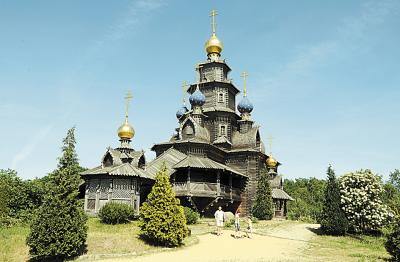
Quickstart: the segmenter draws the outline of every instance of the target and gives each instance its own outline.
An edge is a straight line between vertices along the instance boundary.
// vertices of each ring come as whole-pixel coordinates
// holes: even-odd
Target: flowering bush
[[[386,205],[382,203],[381,197],[383,190],[382,184],[380,178],[367,169],[368,170],[361,170],[354,173],[350,173],[345,175],[340,178],[340,182],[341,204],[344,211],[349,222],[351,229],[357,232],[375,231],[380,230],[392,215],[389,211]]]

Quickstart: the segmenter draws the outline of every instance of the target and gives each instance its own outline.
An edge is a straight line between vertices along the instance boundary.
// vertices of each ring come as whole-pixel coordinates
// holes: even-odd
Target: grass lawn
[[[107,225],[100,223],[99,219],[91,217],[88,222],[89,228],[87,242],[87,253],[77,259],[79,261],[91,261],[102,258],[142,255],[148,253],[166,251],[172,249],[150,246],[137,237],[139,231],[136,220],[128,224],[114,225]],[[302,257],[307,258],[314,262],[317,257],[320,261],[384,261],[390,257],[384,247],[384,237],[362,236],[354,236],[338,237],[317,235],[309,241],[307,249],[303,251]],[[14,226],[14,227],[0,229],[0,261],[9,262],[15,262],[27,261],[29,257],[28,252],[28,248],[25,244],[25,239],[29,231],[28,226]],[[284,221],[274,220],[270,221],[261,221],[253,224],[256,234],[269,235],[270,232],[276,229],[290,230],[292,224],[300,224],[301,222],[282,220]],[[198,240],[196,236],[208,233],[215,230],[213,219],[201,219],[199,224],[189,226],[192,236],[186,239],[183,247],[197,243]]]
[[[330,236],[318,235],[310,241],[308,249],[305,252],[305,256],[309,258],[317,257],[321,259],[321,261],[388,261],[390,257],[384,246],[385,238],[381,236],[380,237],[361,235],[351,235],[338,237]]]
[[[137,237],[139,230],[136,220],[128,224],[112,225],[101,224],[98,218],[91,217],[88,221],[87,253],[78,258],[77,260],[91,261],[100,258],[129,255],[139,255],[151,252],[157,252],[170,250],[170,248],[155,247],[147,244]],[[0,228],[0,261],[9,262],[18,262],[29,260],[28,248],[25,244],[25,239],[29,232],[29,226],[16,226],[9,228]],[[189,226],[192,232],[192,236],[186,239],[183,247],[197,243],[196,235],[202,234],[210,232],[211,228],[208,224],[209,220],[204,220],[198,224],[193,226]]]
[[[26,261],[29,257],[28,252],[28,248],[25,244],[26,236],[28,235],[29,229],[28,227],[20,226],[15,226],[10,228],[0,228],[0,261],[9,262],[14,262]]]

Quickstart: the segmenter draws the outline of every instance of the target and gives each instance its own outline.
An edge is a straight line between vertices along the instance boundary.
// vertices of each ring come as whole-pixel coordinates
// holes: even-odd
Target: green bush
[[[389,235],[388,233],[386,244],[385,242],[385,247],[387,251],[391,254],[395,261],[400,261],[400,219],[397,219],[397,222],[394,227],[391,233]]]
[[[192,209],[188,207],[184,207],[184,212],[186,219],[187,224],[195,224],[197,223],[199,218],[200,218],[200,214]]]
[[[224,226],[225,228],[229,228],[233,226],[235,222],[235,221],[234,217],[233,219],[228,219],[224,222]]]
[[[188,236],[188,229],[186,224],[186,220],[183,208],[180,204],[179,199],[177,199],[170,183],[167,167],[164,163],[161,169],[157,174],[155,178],[155,183],[146,201],[142,206],[140,210],[139,221],[140,233],[141,237],[152,244],[164,246],[178,246],[182,244],[184,238]]]
[[[130,205],[122,203],[114,202],[107,202],[99,211],[99,217],[103,223],[108,224],[119,224],[126,223],[132,218],[134,214],[134,210],[133,209]]]
[[[67,136],[64,140],[63,151],[63,155],[59,160],[58,168],[50,175],[50,179],[49,194],[45,197],[44,202],[35,214],[30,228],[30,232],[26,240],[32,260],[47,261],[62,261],[68,258],[77,256],[84,251],[87,234],[87,228],[86,224],[87,218],[79,204],[78,199],[80,179],[79,173],[80,169],[75,151],[75,146],[74,129],[70,129]]]

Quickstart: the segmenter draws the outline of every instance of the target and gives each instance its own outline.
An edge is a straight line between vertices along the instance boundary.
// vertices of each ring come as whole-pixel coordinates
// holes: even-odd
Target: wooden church
[[[85,211],[96,212],[108,201],[117,201],[129,203],[139,212],[139,207],[150,190],[155,176],[162,164],[166,163],[170,173],[170,181],[177,196],[183,205],[189,206],[205,216],[211,216],[220,205],[226,211],[235,212],[239,207],[244,214],[249,214],[254,200],[258,180],[261,175],[268,175],[270,178],[276,217],[286,217],[287,201],[293,200],[283,189],[283,179],[278,173],[279,162],[273,158],[271,153],[267,155],[260,135],[259,126],[255,125],[251,117],[253,106],[247,96],[246,80],[247,74],[243,73],[243,94],[238,103],[236,99],[240,91],[229,78],[230,67],[221,57],[223,46],[216,34],[215,25],[216,12],[212,10],[212,33],[205,45],[207,60],[196,67],[197,82],[186,86],[185,89],[189,94],[190,109],[186,107],[184,98],[183,104],[176,113],[178,124],[174,134],[168,141],[156,144],[151,148],[156,154],[156,158],[150,162],[146,163],[143,151],[135,151],[130,145],[134,132],[128,121],[128,108],[124,124],[118,129],[121,145],[114,149],[108,148],[102,158],[100,166],[83,172],[82,176],[85,180]]]

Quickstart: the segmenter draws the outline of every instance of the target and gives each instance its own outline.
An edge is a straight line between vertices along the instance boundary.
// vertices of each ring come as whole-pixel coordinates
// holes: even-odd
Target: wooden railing
[[[231,187],[229,186],[220,184],[219,189],[217,183],[197,182],[189,182],[191,183],[183,182],[176,182],[172,184],[174,190],[178,196],[187,195],[191,194],[192,195],[218,196],[221,196],[225,198],[239,198],[241,194],[240,189]]]

